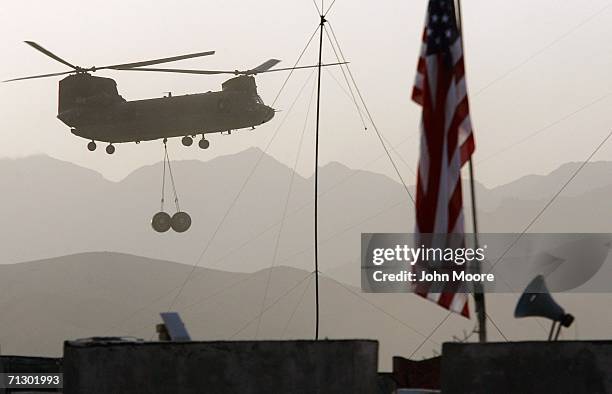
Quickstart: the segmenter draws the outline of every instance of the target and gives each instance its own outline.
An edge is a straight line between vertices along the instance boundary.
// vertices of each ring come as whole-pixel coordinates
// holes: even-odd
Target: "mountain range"
[[[155,325],[160,322],[159,312],[169,310],[179,311],[193,340],[296,339],[312,339],[314,334],[314,280],[311,272],[284,266],[279,266],[250,273],[238,273],[202,268],[194,269],[188,265],[118,253],[100,252],[73,255],[24,263],[0,265],[0,350],[2,354],[61,356],[63,341],[94,336],[132,336],[147,340],[156,339]],[[412,294],[362,294],[359,289],[321,274],[320,281],[321,316],[320,338],[372,338],[380,341],[379,363],[381,370],[390,370],[392,357],[398,355],[415,358],[426,357],[440,351],[441,343],[471,332],[474,322],[454,314],[426,341],[427,335],[448,315],[444,310]],[[575,326],[563,331],[563,338],[607,338],[612,322],[612,315],[595,311],[605,311],[612,298],[608,295],[565,295],[556,295],[557,300],[576,317]],[[512,314],[518,295],[493,294],[487,298],[488,315],[502,331],[503,336],[489,323],[489,339],[495,341],[546,338],[549,323],[532,319],[513,319]]]
[[[44,156],[0,160],[0,177],[4,192],[0,196],[1,237],[0,260],[0,313],[0,349],[1,353],[60,355],[62,340],[99,335],[130,335],[152,339],[159,311],[178,309],[195,339],[312,338],[314,319],[312,273],[313,247],[313,179],[291,174],[291,169],[259,150],[251,149],[208,161],[181,161],[172,163],[181,209],[190,212],[194,225],[187,233],[155,233],[149,225],[151,216],[160,210],[162,163],[140,168],[119,182],[110,181],[94,171]],[[390,369],[391,355],[409,356],[429,332],[447,315],[443,310],[411,294],[362,294],[359,290],[360,232],[409,232],[413,227],[413,207],[402,185],[387,176],[332,163],[320,168],[320,203],[321,337],[367,337],[381,340],[381,368]],[[476,184],[481,232],[521,232],[580,167],[580,163],[569,163],[546,175],[531,175],[492,189]],[[609,198],[612,192],[612,162],[595,162],[587,165],[529,230],[540,232],[612,232]],[[606,338],[612,317],[592,313],[611,301],[607,295],[566,294],[555,296],[577,319],[577,324],[563,335],[569,338]],[[515,320],[511,314],[518,295],[489,295],[489,314],[504,334],[489,326],[492,340],[545,338],[548,324],[532,319]],[[473,322],[454,315],[415,353],[415,357],[428,356],[442,342],[471,329]],[[173,197],[167,184],[165,209],[173,214]],[[260,324],[256,316],[264,311]]]
[[[236,272],[253,272],[276,265],[282,265],[311,270],[313,257],[313,179],[291,174],[292,170],[255,147],[234,155],[224,156],[208,161],[177,161],[172,166],[181,209],[190,213],[193,221],[191,230],[181,235],[172,231],[160,235],[151,230],[150,219],[161,207],[162,163],[137,169],[120,182],[109,181],[97,172],[44,156],[0,160],[0,177],[4,192],[0,196],[0,214],[4,222],[0,229],[3,246],[0,250],[0,263],[15,263],[85,252],[111,251]],[[352,284],[358,284],[360,241],[361,232],[410,232],[414,226],[414,207],[402,185],[381,173],[350,169],[338,163],[331,163],[320,169],[319,237],[321,269]],[[529,230],[535,232],[612,232],[612,212],[609,208],[609,197],[612,190],[612,162],[595,162],[587,165]],[[530,175],[505,185],[490,189],[476,184],[480,232],[521,232],[579,167],[579,163],[569,163],[547,175]],[[170,183],[166,181],[165,210],[172,214],[175,210]],[[468,188],[465,184],[466,218],[470,217]]]

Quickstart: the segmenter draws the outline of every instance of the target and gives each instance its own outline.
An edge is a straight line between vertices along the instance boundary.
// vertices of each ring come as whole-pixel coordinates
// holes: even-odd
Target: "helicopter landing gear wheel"
[[[210,146],[210,142],[204,138],[202,138],[198,143],[199,147],[202,149],[206,149]]]
[[[87,145],[88,150],[93,152],[94,151],[95,151],[97,146],[96,145],[95,141],[90,141]]]
[[[115,147],[111,144],[109,144],[106,148],[106,153],[110,155],[112,155],[115,151]]]
[[[192,137],[188,136],[184,136],[181,141],[184,146],[191,146],[193,142],[193,141]]]

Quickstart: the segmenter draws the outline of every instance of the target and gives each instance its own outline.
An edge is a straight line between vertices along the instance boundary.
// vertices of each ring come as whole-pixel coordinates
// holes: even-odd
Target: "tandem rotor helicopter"
[[[24,41],[30,46],[72,69],[68,71],[10,79],[5,82],[69,75],[59,82],[58,118],[69,127],[74,135],[90,140],[87,146],[91,152],[97,148],[96,142],[107,142],[106,152],[112,155],[115,151],[114,144],[155,140],[182,137],[182,145],[191,146],[194,138],[201,133],[202,139],[197,143],[201,149],[207,149],[210,145],[204,134],[225,132],[258,126],[271,120],[276,111],[264,103],[258,94],[254,76],[261,73],[318,67],[317,65],[272,69],[281,60],[271,59],[252,69],[241,71],[150,68],[147,66],[212,55],[215,51],[209,51],[143,61],[88,68],[76,66],[32,41]],[[142,71],[207,75],[232,74],[237,76],[224,82],[220,91],[173,96],[169,93],[166,97],[131,101],[125,100],[118,92],[116,83],[112,78],[96,77],[89,74],[100,70]],[[328,63],[320,66],[332,66],[343,63]]]
[[[11,79],[2,82],[8,82],[66,75],[59,83],[58,118],[69,127],[73,134],[91,141],[86,145],[90,151],[96,150],[97,142],[107,142],[106,152],[112,155],[115,151],[115,144],[163,139],[165,151],[161,203],[161,210],[152,217],[151,224],[155,232],[166,233],[170,228],[179,233],[187,231],[191,225],[191,217],[180,209],[166,144],[168,138],[181,137],[183,146],[191,146],[196,135],[203,135],[198,144],[201,149],[207,149],[210,145],[204,134],[225,132],[258,126],[271,120],[276,111],[264,103],[258,94],[254,76],[261,73],[318,67],[314,65],[273,69],[281,60],[271,59],[254,68],[242,71],[171,69],[147,67],[153,65],[212,55],[214,51],[201,52],[143,61],[88,68],[73,65],[33,41],[24,42],[49,57],[71,68],[67,71]],[[231,74],[236,76],[222,83],[221,91],[173,96],[169,93],[166,97],[131,101],[125,100],[118,92],[115,80],[90,75],[99,70],[142,71],[206,75]],[[164,209],[166,174],[166,167],[171,178],[176,212],[171,217]],[[319,66],[341,65],[345,63],[328,63]]]
[[[182,145],[191,146],[195,136],[201,133],[202,137],[198,144],[201,149],[207,149],[210,145],[204,134],[225,132],[258,126],[271,120],[276,111],[264,103],[258,94],[254,76],[261,73],[318,67],[314,65],[273,69],[281,60],[270,59],[257,67],[243,71],[170,69],[146,67],[153,65],[212,55],[214,51],[201,52],[143,61],[88,68],[73,65],[33,41],[24,42],[51,58],[71,68],[67,71],[11,79],[4,82],[68,75],[59,82],[58,118],[69,127],[74,135],[90,140],[87,146],[90,151],[96,150],[96,142],[107,142],[106,150],[107,154],[113,154],[117,143],[148,141],[162,139],[165,151],[161,203],[161,210],[152,217],[151,224],[155,232],[166,233],[170,228],[179,233],[187,231],[191,225],[191,217],[180,209],[166,144],[168,138],[182,137]],[[173,96],[169,93],[166,97],[132,101],[128,101],[119,95],[116,82],[112,78],[96,77],[89,74],[100,70],[142,71],[206,75],[231,74],[236,76],[224,82],[220,91]],[[166,166],[170,177],[177,211],[171,217],[164,209],[164,191],[166,180]],[[345,63],[328,63],[319,66],[341,65]]]

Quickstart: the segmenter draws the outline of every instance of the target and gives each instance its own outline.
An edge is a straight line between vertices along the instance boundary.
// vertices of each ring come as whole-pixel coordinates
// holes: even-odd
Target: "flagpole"
[[[478,323],[479,342],[487,342],[486,310],[484,290],[481,282],[475,282],[474,297]],[[469,164],[469,173],[471,194],[472,214],[474,237],[474,247],[476,250],[479,246],[476,207],[475,189],[474,180],[473,161],[470,157]],[[476,273],[480,273],[480,266],[476,263],[472,269]]]
[[[486,309],[484,290],[481,282],[476,282],[474,290],[474,298],[478,322],[478,326],[479,342],[487,342]],[[469,176],[472,211],[472,218],[474,242],[474,247],[476,250],[479,246],[478,235],[478,229],[476,203],[475,189],[474,168],[472,156],[470,156],[469,163]],[[460,34],[461,43],[463,50],[464,58],[465,56],[465,50],[463,36],[463,24],[462,17],[461,0],[456,0],[457,6],[457,13],[458,27]],[[472,268],[476,273],[480,273],[480,266],[476,265]]]

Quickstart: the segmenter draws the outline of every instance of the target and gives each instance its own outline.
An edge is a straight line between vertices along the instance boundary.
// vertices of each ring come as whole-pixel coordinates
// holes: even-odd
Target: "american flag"
[[[422,106],[420,156],[417,180],[416,211],[416,225],[417,241],[420,234],[451,234],[462,235],[464,231],[464,223],[461,178],[461,168],[470,158],[475,149],[475,144],[470,120],[461,35],[458,27],[453,0],[430,0],[428,8],[422,46],[412,98],[417,103]],[[456,286],[434,290],[430,287],[416,287],[415,292],[445,308],[469,318],[468,298],[466,292],[458,292]]]

